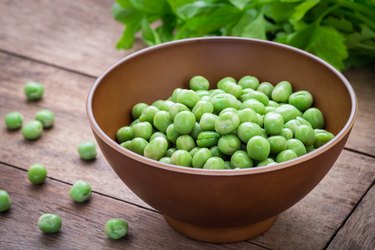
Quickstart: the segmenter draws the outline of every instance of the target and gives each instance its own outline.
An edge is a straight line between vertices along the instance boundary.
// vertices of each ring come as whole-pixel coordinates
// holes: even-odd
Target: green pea
[[[164,101],[160,99],[155,101],[152,103],[152,107],[153,106],[159,109],[160,111],[160,107],[163,102]]]
[[[274,89],[274,87],[271,83],[267,82],[262,82],[257,88],[258,91],[262,92],[269,98],[271,98],[273,89]]]
[[[173,92],[171,97],[171,101],[172,101],[176,103],[177,101],[177,97],[179,93],[184,89],[181,88],[176,88]]]
[[[194,155],[192,159],[192,166],[195,168],[203,168],[203,167],[207,160],[211,158],[212,156],[212,155],[211,151],[207,148],[200,148],[202,149],[198,149],[197,151]]]
[[[303,155],[306,154],[306,149],[304,145],[300,140],[296,139],[291,139],[287,140],[287,149],[292,150],[296,153],[298,157]]]
[[[239,117],[240,121],[240,123],[250,122],[257,123],[258,121],[258,116],[256,112],[252,109],[248,108],[244,108],[246,109],[239,110],[237,113]]]
[[[263,127],[264,123],[264,115],[257,114],[258,118],[258,120],[257,124],[261,127]]]
[[[184,105],[180,103],[174,103],[171,107],[169,111],[170,116],[173,120],[174,119],[176,115],[180,112],[185,111],[190,111],[189,108]]]
[[[225,92],[234,96],[237,98],[239,98],[241,96],[242,92],[242,88],[241,86],[229,81],[226,82],[222,84],[220,89],[224,90]]]
[[[24,93],[28,101],[35,101],[40,100],[43,96],[44,92],[44,88],[42,84],[37,82],[31,81],[30,81],[26,83],[24,87]]]
[[[43,165],[39,164],[33,164],[28,170],[28,177],[29,181],[33,184],[42,184],[45,180],[47,176],[47,171],[45,167]]]
[[[169,113],[166,111],[158,111],[155,115],[153,121],[154,126],[160,131],[164,133],[165,133],[167,128],[171,123],[172,125],[172,120]]]
[[[167,137],[164,133],[160,132],[156,132],[154,133],[153,133],[149,140],[150,141],[151,141],[156,138],[158,137],[162,137],[166,139],[167,139]]]
[[[248,88],[243,88],[242,91],[242,95],[241,96],[244,95],[247,96],[245,95],[251,92],[256,91],[254,89]],[[240,100],[242,101],[241,98],[240,96]]]
[[[238,100],[233,95],[225,93],[226,94],[219,94],[212,97],[211,97],[210,101],[214,108],[214,112],[217,113],[219,113],[226,108],[233,108],[238,109],[240,105]]]
[[[276,108],[275,107],[267,106],[265,108],[265,114],[269,113],[274,112]]]
[[[313,129],[312,128],[312,127],[305,125],[300,125],[300,126],[296,128],[295,137],[295,138],[300,140],[305,146],[310,146],[314,144],[315,138],[315,134]]]
[[[188,151],[184,150],[178,150],[174,152],[171,158],[171,163],[175,165],[182,166],[191,167],[192,161],[192,157]]]
[[[276,108],[280,105],[278,103],[272,100],[269,100],[268,106],[270,107],[274,107]]]
[[[238,128],[237,133],[240,139],[245,143],[247,143],[250,139],[251,138],[258,135],[258,136],[262,135],[262,129],[258,124],[251,122],[246,122],[241,124],[240,124]]]
[[[107,237],[114,240],[118,240],[118,239],[122,238],[128,234],[129,229],[128,222],[122,219],[116,218],[115,218],[107,221],[105,225],[105,232]]]
[[[296,119],[298,121],[300,125],[308,125],[306,126],[312,127],[312,125],[306,120],[302,117],[298,116],[294,119]]]
[[[202,131],[202,129],[199,123],[196,122],[193,129],[190,134],[193,138],[195,140],[197,140],[199,133],[203,132]]]
[[[292,131],[293,135],[295,134],[297,128],[301,125],[299,121],[295,119],[292,119],[285,123],[284,128],[287,128]]]
[[[315,150],[316,148],[313,146],[310,146],[306,147],[307,154],[308,153],[309,153]]]
[[[248,155],[247,152],[241,150],[237,150],[231,157],[231,162],[230,160],[231,168],[249,168],[253,167],[253,162]]]
[[[210,148],[210,149],[212,156],[212,157],[216,157],[225,158],[226,157],[220,150],[218,146],[214,146]]]
[[[38,226],[40,230],[44,233],[55,233],[59,232],[62,226],[62,221],[60,216],[59,215],[46,213],[39,217],[38,222]]]
[[[171,157],[174,152],[178,150],[175,148],[169,148],[166,153],[166,155],[165,153],[166,157]]]
[[[314,129],[322,129],[324,126],[324,118],[322,113],[319,109],[315,108],[309,108],[304,112],[303,117],[306,120],[311,124]]]
[[[248,141],[247,146],[247,150],[249,157],[255,160],[261,161],[265,159],[269,156],[270,152],[270,143],[264,137],[260,136],[254,136]]]
[[[231,169],[231,165],[230,161],[224,161],[225,169]]]
[[[164,157],[162,158],[158,161],[164,163],[169,164],[173,164],[171,162],[171,158],[169,157]]]
[[[289,104],[293,105],[294,106],[298,109],[303,112],[304,111],[311,107],[313,103],[313,96],[307,91],[301,90],[303,91],[299,91],[292,93],[289,97],[289,101],[288,99]]]
[[[211,131],[204,131],[200,133],[199,134],[197,140],[197,145],[200,147],[207,147],[205,148],[211,147],[217,145],[220,136],[218,133]]]
[[[39,138],[42,135],[43,127],[42,123],[39,121],[34,120],[29,122],[24,125],[21,131],[24,138],[24,139],[29,140],[35,140]]]
[[[195,154],[200,148],[199,147],[195,147],[189,151],[189,154],[193,157]]]
[[[87,141],[79,144],[77,150],[79,155],[81,159],[89,161],[95,159],[97,155],[96,146],[97,145],[93,142],[91,141]]]
[[[242,88],[247,89],[245,88],[250,88],[256,90],[259,85],[259,81],[256,77],[252,76],[244,76],[239,80],[238,85],[240,85]]]
[[[277,135],[276,136],[272,136],[268,138],[267,139],[270,145],[270,153],[275,154],[276,154],[282,151],[287,149],[287,141],[283,136]]]
[[[182,111],[175,116],[174,121],[173,123],[176,130],[179,134],[189,134],[194,128],[196,120],[195,116],[192,112],[188,111]]]
[[[168,142],[165,138],[161,137],[158,137],[156,138],[148,143],[148,144],[144,149],[144,156],[151,159],[158,160],[159,160],[165,155],[168,148]]]
[[[296,108],[292,105],[288,104],[283,104],[281,105],[275,109],[275,112],[279,113],[283,116],[284,120],[285,123],[289,121],[290,120],[294,119],[299,116],[302,116],[302,113]]]
[[[152,126],[149,122],[140,122],[138,123],[133,125],[132,128],[133,136],[136,137],[140,137],[146,139],[144,140],[149,140],[149,139],[152,135],[153,131]]]
[[[176,141],[176,145],[177,149],[179,149],[189,151],[195,147],[195,143],[193,138],[189,135],[182,135],[178,137]]]
[[[144,138],[136,137],[130,141],[130,144],[128,149],[138,154],[143,155],[144,155],[144,150],[148,144],[148,143]]]
[[[140,122],[139,119],[137,119],[133,121],[132,122],[130,125],[131,127],[136,124]]]
[[[207,97],[208,98],[207,100],[211,99],[210,98],[210,92],[207,90],[197,90],[196,93],[200,98],[201,102],[203,97]]]
[[[3,212],[4,212],[10,209],[11,205],[11,200],[9,195],[5,190],[1,190],[0,188],[0,213]]]
[[[139,121],[142,122],[146,122],[153,123],[153,120],[156,113],[160,111],[157,107],[153,106],[148,106],[150,107],[145,108],[139,118]]]
[[[236,80],[232,77],[225,77],[221,79],[217,84],[217,88],[222,90],[224,85],[228,83],[232,83],[236,84]]]
[[[249,93],[245,96],[245,98],[252,99],[258,100],[260,102],[265,106],[267,106],[269,102],[269,98],[262,92],[258,91],[253,91]]]
[[[241,142],[237,135],[231,134],[227,134],[229,135],[224,135],[221,137],[220,138],[218,142],[218,146],[221,152],[228,155],[232,155],[235,152],[241,148]]]
[[[129,149],[127,150],[131,150],[131,142],[133,141],[126,141],[120,144],[123,148]]]
[[[285,150],[279,153],[276,158],[276,162],[280,163],[283,162],[291,160],[297,158],[297,153],[296,155],[295,151],[288,149],[289,150]]]
[[[240,124],[240,120],[238,115],[236,113],[232,112],[228,112],[219,116],[215,123],[215,131],[220,134],[223,135],[229,134],[235,131]]]
[[[241,105],[241,109],[249,108],[253,109],[256,113],[263,115],[265,114],[265,108],[264,104],[255,99],[251,99],[244,101]]]
[[[237,109],[233,108],[226,108],[220,112],[219,115],[220,115],[227,112],[232,112],[237,113],[238,112]]]
[[[314,147],[317,148],[321,147],[322,146],[334,138],[334,135],[331,133],[327,131],[322,132],[318,131],[315,134],[315,138]]]
[[[206,101],[198,101],[192,110],[195,116],[197,121],[199,121],[204,113],[212,113],[214,109],[213,105],[210,102]]]
[[[128,126],[125,126],[121,128],[116,132],[116,138],[117,140],[120,144],[126,141],[130,140],[134,138],[133,134],[133,130],[132,127]]]
[[[181,103],[185,105],[190,108],[193,108],[195,105],[199,100],[200,99],[198,95],[192,90],[186,90],[184,89],[180,91],[177,96],[177,102]]]
[[[159,108],[160,110],[169,112],[170,109],[175,103],[169,100],[165,100],[161,102],[159,106]]]
[[[203,131],[210,131],[215,130],[215,125],[216,121],[218,118],[218,116],[214,114],[208,113],[204,113],[206,114],[203,114],[199,122],[200,126]]]
[[[267,166],[276,164],[276,162],[271,158],[266,158],[265,160],[258,162],[256,166],[258,167],[263,166]]]
[[[210,99],[210,96],[202,96],[200,99],[200,101],[208,101],[209,103]]]
[[[145,103],[139,103],[135,105],[134,105],[132,109],[132,115],[133,119],[138,119],[146,108],[150,106],[149,105]]]
[[[280,133],[281,137],[282,136],[287,140],[292,139],[293,137],[293,133],[291,129],[287,128],[283,128]]]
[[[86,201],[91,198],[92,189],[90,185],[86,182],[82,180],[79,180],[74,183],[69,192],[69,194],[70,196],[73,201],[78,203],[82,203]]]
[[[275,86],[272,92],[271,96],[274,101],[279,102],[285,103],[288,102],[289,97],[292,93],[292,85],[287,81],[281,81]]]
[[[264,126],[265,130],[268,135],[276,135],[280,133],[281,133],[282,130],[284,125],[284,120],[282,115],[278,113],[274,112],[270,112],[272,113],[267,113],[264,118]]]
[[[209,91],[210,93],[210,97],[213,97],[219,94],[225,94],[225,92],[221,89],[214,89]]]
[[[174,124],[170,124],[167,128],[166,133],[168,140],[175,144],[177,139],[180,135],[176,130]]]
[[[223,159],[222,159],[218,157],[210,157],[206,162],[203,167],[205,169],[226,169],[226,167]]]
[[[11,130],[15,130],[18,129],[22,126],[23,120],[23,116],[18,112],[11,112],[5,115],[4,122],[7,128]]]

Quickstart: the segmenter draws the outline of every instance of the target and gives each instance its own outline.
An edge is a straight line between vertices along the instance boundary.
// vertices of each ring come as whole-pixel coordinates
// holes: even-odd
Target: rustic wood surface
[[[100,154],[95,162],[87,163],[80,160],[76,152],[76,145],[83,140],[94,140],[85,115],[85,97],[96,76],[114,62],[129,52],[114,51],[114,45],[123,28],[113,21],[110,12],[111,0],[44,1],[9,0],[0,2],[0,63],[2,70],[0,74],[0,117],[13,110],[20,111],[25,117],[25,121],[32,119],[35,112],[41,108],[48,108],[56,112],[56,126],[44,132],[42,138],[34,142],[25,142],[19,132],[9,132],[3,125],[0,129],[0,189],[7,189],[12,196],[13,206],[9,213],[0,214],[0,249],[82,248],[159,249],[320,249],[328,247],[334,249],[373,249],[375,226],[373,221],[375,200],[374,188],[375,170],[375,114],[375,81],[374,65],[351,70],[345,73],[357,94],[359,105],[357,120],[346,147],[331,171],[313,191],[295,206],[281,214],[270,231],[250,241],[226,245],[214,245],[190,240],[174,232],[163,220],[162,216],[134,195],[117,177]],[[35,224],[40,212],[57,211],[65,218],[62,232],[53,236],[41,235]],[[103,235],[103,225],[107,219],[118,216],[129,219],[131,233],[127,238],[118,242],[107,240]],[[72,204],[67,196],[68,187],[78,179],[90,181],[95,193],[91,202],[80,206]],[[27,182],[24,171],[35,162],[46,164],[50,176],[45,185],[34,187]],[[45,98],[41,102],[33,103],[26,102],[22,90],[25,80],[37,80],[44,83],[46,90]],[[138,42],[136,49],[144,46]]]

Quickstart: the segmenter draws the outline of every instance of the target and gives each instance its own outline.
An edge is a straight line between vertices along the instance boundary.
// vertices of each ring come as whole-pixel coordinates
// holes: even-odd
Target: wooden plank
[[[90,75],[98,75],[105,69],[131,51],[116,51],[115,47],[117,39],[122,35],[123,26],[112,19],[111,8],[114,0],[83,0],[69,1],[59,0],[55,1],[43,0],[12,0],[10,1],[0,1],[0,49],[6,50],[11,52],[74,70],[78,70]]]
[[[1,132],[0,155],[1,161],[26,169],[34,162],[39,162],[44,164],[48,167],[50,176],[68,183],[72,183],[83,176],[92,186],[98,192],[143,206],[147,206],[127,189],[115,175],[101,154],[95,162],[87,163],[80,161],[76,152],[76,146],[83,139],[93,139],[85,116],[84,109],[85,98],[90,84],[93,79],[25,60],[21,60],[12,56],[0,53],[0,62],[3,66],[0,78],[0,116],[2,117],[11,110],[17,110],[24,114],[27,120],[31,119],[34,113],[41,107],[53,110],[57,114],[56,125],[53,129],[45,132],[40,140],[30,143],[23,140],[19,132],[10,132],[3,128]],[[319,186],[308,196],[297,205],[280,216],[274,227],[266,234],[254,240],[254,242],[271,248],[277,248],[283,246],[297,247],[306,246],[324,246],[342,222],[374,178],[374,169],[369,166],[374,163],[372,158],[344,151],[334,168]],[[22,87],[26,79],[36,79],[45,83],[46,91],[45,97],[40,103],[27,103],[23,95]]]
[[[71,201],[68,195],[70,186],[48,178],[45,184],[38,186],[31,185],[28,181],[25,172],[0,164],[0,174],[1,178],[0,189],[6,189],[10,194],[12,201],[12,207],[7,213],[0,213],[0,249],[7,249],[135,249],[244,249],[265,249],[247,242],[219,245],[195,241],[187,238],[173,231],[166,223],[160,214],[133,206],[95,193],[88,203],[76,204]],[[125,218],[129,223],[129,235],[124,239],[117,241],[107,239],[104,233],[104,223],[111,218]],[[56,213],[62,217],[63,225],[59,234],[49,235],[42,234],[37,227],[37,220],[42,213]]]
[[[340,230],[328,247],[328,249],[375,249],[375,185],[373,185],[356,209],[346,222],[344,226]]]
[[[372,132],[375,131],[375,97],[375,80],[375,64],[364,67],[350,70],[344,74],[352,84],[357,96],[358,102],[358,113],[356,121],[351,135],[346,146],[346,147],[375,156],[375,133]]]

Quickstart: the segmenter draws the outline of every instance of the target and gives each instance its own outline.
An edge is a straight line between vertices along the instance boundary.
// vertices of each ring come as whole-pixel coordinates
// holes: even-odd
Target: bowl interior
[[[294,90],[308,90],[314,95],[314,106],[319,108],[325,116],[326,129],[336,134],[342,129],[348,121],[352,108],[352,100],[347,87],[343,84],[341,76],[320,61],[309,55],[300,51],[276,44],[262,41],[243,39],[199,39],[163,45],[145,50],[131,55],[104,73],[92,97],[92,108],[94,117],[99,126],[110,138],[114,139],[116,132],[121,126],[128,125],[131,121],[130,111],[133,105],[140,102],[145,102],[149,104],[158,99],[165,99],[169,97],[174,89],[180,87],[187,88],[189,79],[195,75],[202,75],[209,79],[212,88],[216,87],[216,82],[226,76],[231,76],[237,79],[245,75],[252,75],[257,77],[262,81],[267,81],[275,84],[285,79],[292,83]]]

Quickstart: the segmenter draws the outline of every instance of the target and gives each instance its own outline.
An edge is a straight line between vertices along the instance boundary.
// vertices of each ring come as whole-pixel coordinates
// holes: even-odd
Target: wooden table
[[[101,249],[106,248],[133,249],[350,249],[375,249],[375,100],[375,65],[354,69],[345,73],[358,95],[359,109],[357,120],[350,138],[339,159],[326,177],[312,192],[296,205],[280,215],[277,221],[270,231],[254,239],[234,244],[217,245],[191,240],[173,231],[164,221],[161,214],[147,205],[132,193],[114,173],[100,153],[95,162],[85,163],[77,156],[76,147],[80,141],[94,139],[85,116],[85,98],[96,77],[110,65],[130,52],[115,51],[114,45],[122,30],[121,26],[113,21],[110,9],[112,0],[77,0],[73,1],[55,0],[2,0],[0,4],[0,117],[13,110],[20,111],[28,122],[36,111],[46,107],[56,112],[56,124],[53,128],[44,132],[42,138],[34,142],[24,142],[19,131],[10,132],[1,124],[0,133],[0,188],[9,191],[13,202],[10,212],[0,214],[0,249],[41,249],[45,248],[78,249]],[[103,226],[107,219],[120,216],[130,222],[130,235],[121,241],[107,240],[103,232]],[[46,211],[62,215],[63,227],[58,235],[42,235],[36,227],[37,218]],[[77,179],[84,179],[91,183],[94,191],[91,201],[85,204],[74,204],[68,197],[68,189]],[[26,80],[37,80],[45,84],[45,97],[41,102],[27,103],[23,93],[23,86]],[[26,169],[35,162],[44,164],[48,169],[48,179],[44,185],[32,186],[27,180]],[[138,42],[136,48],[143,46]]]

